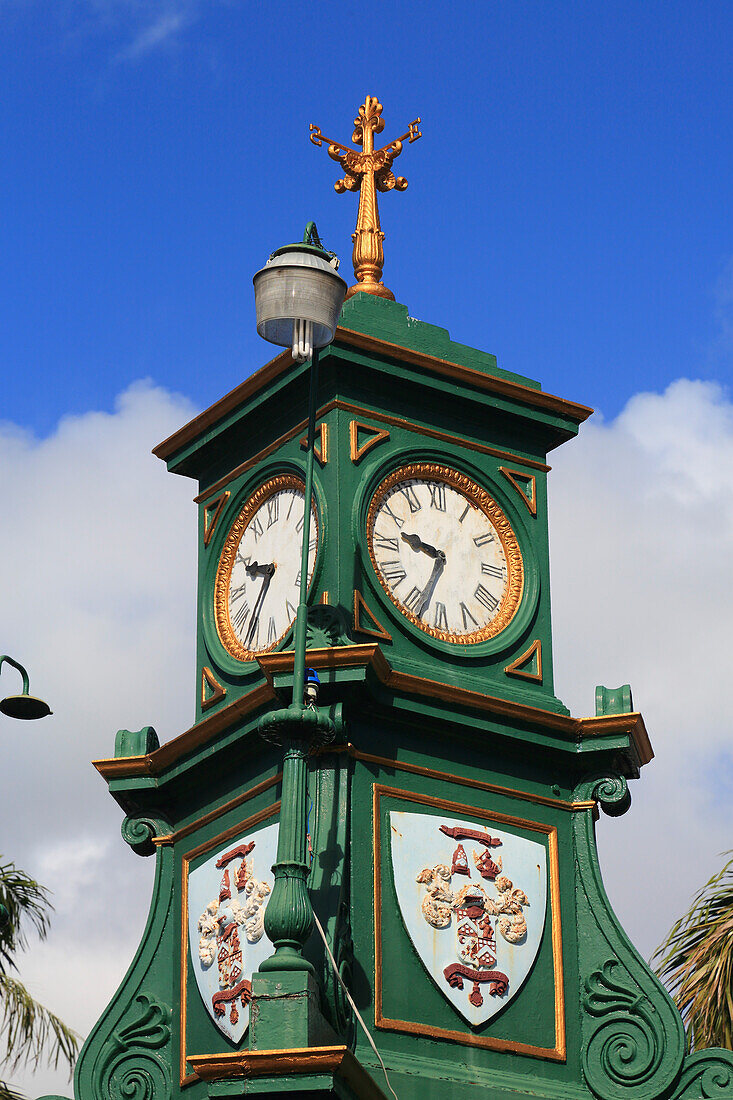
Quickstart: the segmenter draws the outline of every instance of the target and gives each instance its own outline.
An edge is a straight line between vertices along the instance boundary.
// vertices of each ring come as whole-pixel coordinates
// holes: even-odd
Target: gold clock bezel
[[[431,463],[416,463],[400,467],[387,476],[380,484],[372,497],[367,514],[367,543],[370,560],[381,586],[391,601],[405,618],[424,633],[435,639],[453,644],[479,644],[497,636],[508,626],[519,609],[524,589],[524,563],[519,543],[512,527],[503,511],[490,494],[469,477],[448,466]],[[480,629],[469,634],[458,634],[440,630],[420,620],[393,594],[384,579],[375,557],[373,545],[374,526],[379,509],[388,493],[401,482],[415,479],[441,481],[451,486],[473,503],[486,515],[499,536],[507,564],[507,585],[497,612],[490,622]]]
[[[276,493],[288,489],[295,489],[305,494],[305,484],[301,478],[292,474],[283,474],[268,479],[250,496],[227,534],[217,567],[214,585],[214,619],[219,640],[230,655],[241,661],[251,661],[261,654],[269,652],[276,648],[293,626],[292,621],[279,637],[269,645],[255,650],[247,650],[237,636],[232,626],[229,611],[229,587],[237,549],[251,519],[266,501]],[[311,521],[315,528],[316,548],[314,562],[314,569],[319,547],[320,529],[318,510],[314,499],[311,500]]]

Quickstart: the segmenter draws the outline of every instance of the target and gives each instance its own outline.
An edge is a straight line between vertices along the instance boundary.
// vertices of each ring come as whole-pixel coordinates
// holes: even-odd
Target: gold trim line
[[[499,470],[510,483],[520,496],[532,516],[536,518],[537,512],[537,503],[536,480],[534,475],[527,475],[520,471],[512,470],[504,466],[500,466]],[[525,481],[529,482],[530,488],[530,496],[521,485],[521,481]]]
[[[384,429],[373,428],[368,424],[352,419],[349,424],[350,456],[352,463],[357,464],[372,447],[390,438],[390,433]],[[371,437],[359,446],[358,439],[358,433],[360,429],[371,433]]]
[[[226,696],[226,689],[218,681],[209,667],[205,666],[202,669],[200,699],[201,709],[203,713]],[[207,687],[211,690],[212,694],[207,697],[206,693]]]
[[[541,684],[543,679],[542,656],[542,647],[540,639],[535,639],[527,650],[504,668],[505,674]],[[537,672],[528,671],[523,666],[527,665],[536,654],[537,661]]]
[[[240,1077],[247,1078],[332,1073],[342,1078],[363,1100],[385,1100],[385,1095],[346,1046],[329,1046],[276,1050],[230,1052],[214,1055],[194,1055],[189,1060],[200,1080],[230,1079]]]

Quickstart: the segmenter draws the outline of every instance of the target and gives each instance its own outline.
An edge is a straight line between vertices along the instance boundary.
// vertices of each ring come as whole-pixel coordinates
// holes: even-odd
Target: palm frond
[[[668,988],[682,1016],[691,1050],[699,1050],[712,1046],[733,1050],[733,894],[733,858],[730,858],[719,872],[710,879],[695,897],[688,912],[677,921],[653,957],[658,975]]]
[[[55,1069],[62,1061],[72,1069],[77,1055],[80,1037],[57,1017],[34,999],[20,982],[5,975],[0,975],[0,1039],[6,1048],[1,1056],[14,1069],[21,1063],[37,1066],[43,1056]]]
[[[13,955],[27,946],[27,929],[32,926],[42,939],[47,935],[50,913],[53,908],[49,900],[48,891],[13,863],[0,864],[0,906],[4,907],[8,917],[0,928],[0,974],[15,966]]]
[[[0,1080],[0,1100],[26,1100],[24,1094],[16,1090],[9,1083]]]

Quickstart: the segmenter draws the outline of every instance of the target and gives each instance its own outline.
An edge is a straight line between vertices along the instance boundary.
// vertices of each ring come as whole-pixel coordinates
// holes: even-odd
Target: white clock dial
[[[220,639],[231,654],[242,660],[251,659],[254,655],[273,649],[284,636],[295,619],[299,597],[302,536],[305,506],[304,485],[298,478],[283,474],[267,482],[250,498],[227,537],[220,561],[215,584],[215,616]],[[308,584],[312,577],[318,543],[318,522],[315,507],[311,504],[311,516],[308,567]]]
[[[379,487],[370,507],[368,522],[369,552],[380,581],[394,603],[410,621],[430,635],[452,642],[475,643],[494,636],[508,624],[520,604],[523,582],[523,563],[516,537],[499,506],[469,478],[449,468],[430,464],[418,464],[396,471]]]

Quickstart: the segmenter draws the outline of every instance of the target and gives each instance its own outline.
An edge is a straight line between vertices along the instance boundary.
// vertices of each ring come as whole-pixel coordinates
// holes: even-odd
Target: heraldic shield
[[[517,994],[530,972],[542,939],[547,901],[547,860],[544,846],[489,822],[477,823],[411,812],[390,812],[393,874],[401,915],[415,949],[434,983],[470,1025],[479,1026],[493,1017]]]
[[[262,829],[236,838],[190,873],[188,887],[188,920],[191,961],[198,988],[208,1012],[221,1032],[236,1044],[240,1042],[248,1026],[252,974],[274,949],[264,930],[264,913],[273,885],[271,867],[276,857],[278,826],[274,824]]]

